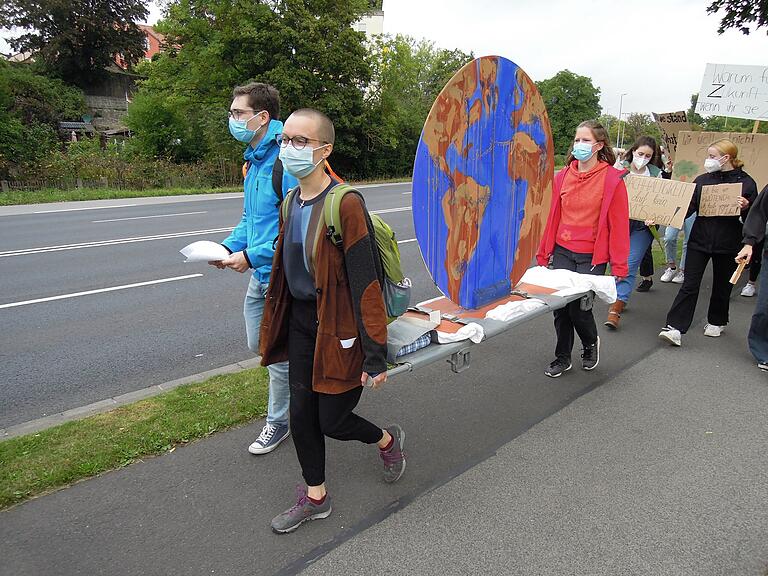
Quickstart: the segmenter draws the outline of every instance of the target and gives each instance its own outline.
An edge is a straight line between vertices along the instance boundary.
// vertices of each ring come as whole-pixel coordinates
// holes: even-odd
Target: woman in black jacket
[[[681,334],[686,333],[692,323],[703,274],[711,258],[713,267],[712,289],[704,335],[712,337],[719,337],[728,321],[730,295],[732,287],[729,280],[736,267],[735,258],[741,247],[742,233],[742,218],[746,219],[749,208],[757,196],[757,184],[742,168],[744,163],[737,158],[738,150],[731,140],[723,139],[712,144],[708,149],[708,156],[703,165],[707,172],[696,177],[694,181],[696,186],[687,215],[698,212],[703,186],[732,183],[741,184],[741,195],[738,199],[740,216],[723,216],[703,217],[700,213],[695,221],[689,238],[684,282],[667,315],[667,325],[659,334],[659,338],[676,346],[681,346]]]

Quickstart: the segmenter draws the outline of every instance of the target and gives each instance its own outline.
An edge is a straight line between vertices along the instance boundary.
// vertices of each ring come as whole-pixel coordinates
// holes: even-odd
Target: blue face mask
[[[328,146],[328,144],[315,148],[306,147],[298,150],[291,144],[280,148],[279,157],[285,170],[290,174],[298,179],[304,178],[309,175],[322,163],[324,159],[322,159],[316,163],[313,162],[313,152],[318,149]]]
[[[256,114],[247,120],[236,120],[232,117],[229,118],[229,130],[232,136],[237,140],[244,143],[248,143],[252,141],[260,129],[264,128],[264,124],[254,131],[247,128],[247,123],[259,114]]]
[[[594,145],[587,142],[579,142],[574,145],[572,153],[575,159],[581,161],[585,161],[589,159],[594,155],[592,149]]]

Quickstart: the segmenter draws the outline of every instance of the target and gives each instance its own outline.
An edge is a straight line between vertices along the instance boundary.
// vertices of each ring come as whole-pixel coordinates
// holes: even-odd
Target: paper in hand
[[[220,244],[210,241],[196,241],[184,247],[180,251],[186,258],[185,262],[197,262],[222,261],[228,257],[229,253],[225,247]]]

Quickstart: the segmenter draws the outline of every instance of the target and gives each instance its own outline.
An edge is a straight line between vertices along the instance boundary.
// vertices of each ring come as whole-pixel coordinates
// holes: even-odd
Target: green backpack
[[[393,231],[387,223],[377,215],[368,213],[373,226],[376,243],[384,278],[383,295],[390,322],[405,313],[410,303],[411,280],[404,276],[401,265],[401,258],[398,245]],[[342,249],[343,232],[340,215],[340,208],[343,197],[349,192],[356,193],[362,197],[358,191],[348,184],[344,183],[337,185],[329,191],[324,200],[323,213],[324,221],[328,231],[328,237],[338,249]],[[287,194],[281,208],[284,221],[287,217],[288,208],[292,199],[295,189],[291,189]]]

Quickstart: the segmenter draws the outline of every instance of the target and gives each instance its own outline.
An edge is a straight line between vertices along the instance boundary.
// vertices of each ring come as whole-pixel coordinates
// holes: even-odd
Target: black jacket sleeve
[[[743,226],[743,244],[754,246],[765,238],[766,223],[768,222],[768,184],[760,193],[754,201],[750,203],[751,208]]]

